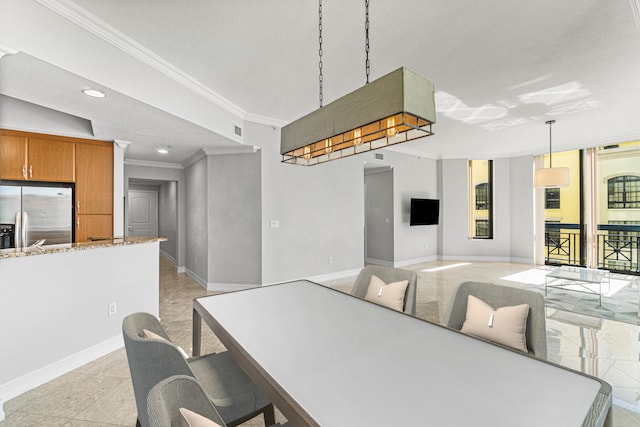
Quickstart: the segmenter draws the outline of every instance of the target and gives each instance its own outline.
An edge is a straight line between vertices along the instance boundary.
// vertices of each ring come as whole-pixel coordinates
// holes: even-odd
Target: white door
[[[128,226],[128,236],[155,237],[158,235],[158,219],[157,192],[149,191],[132,190],[128,192],[129,205]]]

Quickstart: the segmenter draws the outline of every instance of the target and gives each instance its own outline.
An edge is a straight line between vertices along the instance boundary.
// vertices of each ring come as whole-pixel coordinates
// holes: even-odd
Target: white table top
[[[495,346],[450,330],[307,281],[299,281],[196,299],[205,311],[205,318],[210,315],[225,331],[319,426],[399,426],[403,425],[462,426],[580,426],[601,388],[601,383],[590,377]]]

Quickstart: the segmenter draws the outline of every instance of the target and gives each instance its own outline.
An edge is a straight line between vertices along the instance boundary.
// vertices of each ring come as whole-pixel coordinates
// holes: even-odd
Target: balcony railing
[[[610,225],[598,225],[598,232],[596,237],[597,253],[597,268],[605,269],[617,272],[636,274],[640,274],[640,226],[628,225]],[[575,224],[551,224],[547,223],[545,232],[546,264],[555,265],[566,265],[585,266],[587,257],[581,248],[586,248],[586,237]]]

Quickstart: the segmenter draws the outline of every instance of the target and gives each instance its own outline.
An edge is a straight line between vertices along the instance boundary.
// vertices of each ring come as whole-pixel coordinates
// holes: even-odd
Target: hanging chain
[[[323,43],[322,34],[322,0],[319,0],[319,40],[318,38],[319,44],[319,106],[322,107],[323,105],[323,65],[322,58],[323,54],[322,41]]]
[[[369,84],[370,66],[369,53],[370,49],[369,38],[369,0],[365,0],[365,45],[366,59],[365,63],[366,79],[366,83]]]

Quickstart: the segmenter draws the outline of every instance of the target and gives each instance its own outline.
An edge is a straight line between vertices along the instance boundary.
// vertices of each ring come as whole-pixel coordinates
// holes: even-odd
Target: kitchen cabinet
[[[104,237],[113,237],[113,143],[94,141],[96,142],[76,142],[76,206],[76,242],[85,241],[89,238]]]
[[[0,132],[0,179],[13,180],[22,180],[26,179],[26,165],[27,161],[26,156],[26,138],[22,136],[6,135]]]
[[[94,239],[104,238],[111,239],[113,235],[113,215],[98,214],[94,215],[90,214],[83,214],[81,215],[76,215],[76,232],[75,234],[76,242],[85,242],[90,240],[90,238]]]
[[[0,129],[0,179],[7,180],[48,182],[57,183],[75,183],[74,196],[74,206],[75,242],[81,242],[93,238],[113,236],[113,170],[114,164],[113,143],[102,141]]]
[[[74,182],[75,178],[74,160],[75,152],[75,143],[64,139],[53,138],[47,135],[34,134],[2,130],[0,134],[0,179],[37,181],[44,182]]]
[[[74,165],[74,143],[69,141],[45,138],[27,137],[27,172],[28,180],[50,182],[75,182]]]
[[[105,142],[87,143],[77,142],[76,147],[76,214],[113,214],[113,144]]]

